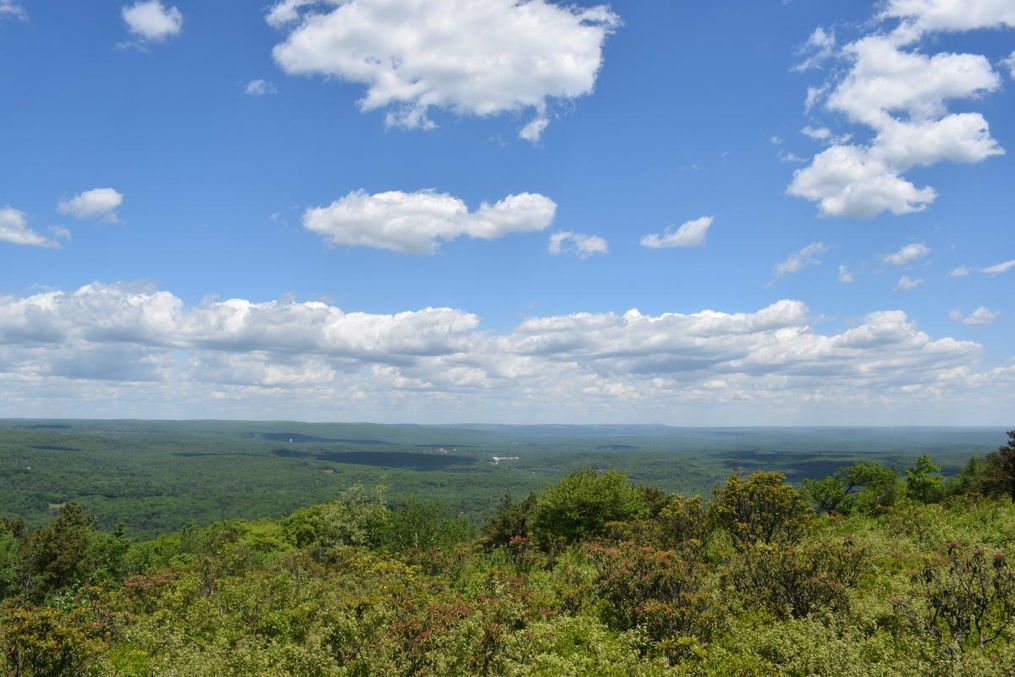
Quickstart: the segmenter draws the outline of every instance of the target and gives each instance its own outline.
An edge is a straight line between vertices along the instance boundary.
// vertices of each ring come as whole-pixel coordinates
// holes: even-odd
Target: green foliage
[[[96,532],[91,541],[86,557],[90,567],[89,578],[90,582],[96,584],[110,582],[121,582],[126,576],[129,567],[128,556],[133,543],[125,534],[121,523],[110,533]]]
[[[798,491],[786,483],[783,474],[758,471],[751,474],[746,480],[735,474],[730,474],[724,487],[715,489],[712,510],[717,523],[726,530],[735,549],[741,552],[757,544],[792,543],[804,535],[813,523],[813,512]]]
[[[920,571],[913,574],[913,580],[923,587],[928,610],[927,627],[939,643],[949,651],[960,652],[976,649],[981,651],[1010,631],[1015,608],[1015,576],[1003,551],[989,555],[983,547],[968,549],[953,541],[948,546],[944,561],[937,563],[929,563]]]
[[[687,498],[672,494],[667,503],[659,512],[657,521],[661,528],[662,543],[667,547],[696,550],[700,550],[708,541],[714,529],[714,524],[709,509],[700,496]]]
[[[603,534],[608,522],[623,521],[644,514],[646,510],[644,494],[628,482],[627,477],[619,472],[609,470],[603,473],[590,468],[574,471],[556,483],[547,487],[539,497],[530,522],[530,530],[537,540],[546,547],[558,542],[574,543],[595,538]]]
[[[654,518],[671,502],[671,495],[657,487],[649,486],[640,486],[639,489],[643,495],[648,517]]]
[[[587,555],[596,569],[597,577],[590,586],[600,618],[611,628],[617,630],[643,629],[648,639],[658,646],[658,652],[675,660],[689,650],[708,641],[723,628],[726,621],[726,607],[709,589],[710,583],[706,579],[708,568],[702,563],[684,559],[676,552],[626,543],[604,545],[591,543],[587,548]]]
[[[1001,446],[995,451],[986,456],[986,469],[981,477],[980,488],[985,495],[1007,495],[1015,504],[1015,430],[1007,431],[1008,441],[1006,445]]]
[[[368,494],[359,483],[342,492],[337,498],[326,504],[300,509],[280,522],[287,537],[298,549],[313,546],[315,550],[324,551],[339,546],[376,546],[380,543],[381,532],[389,517],[385,499],[386,486],[378,485]]]
[[[940,474],[941,466],[933,463],[927,455],[922,455],[912,467],[905,469],[906,483],[906,493],[908,497],[923,503],[930,503],[941,499],[944,479]]]
[[[734,559],[729,566],[728,577],[741,596],[745,605],[762,607],[779,619],[802,618],[819,608],[826,607],[841,610],[847,602],[847,589],[856,585],[862,573],[870,567],[867,550],[848,538],[835,541],[818,541],[795,545],[760,545],[746,550]]]
[[[0,607],[0,675],[44,675],[344,677],[352,675],[583,675],[718,677],[727,675],[989,677],[1015,674],[1015,580],[1005,554],[1015,548],[1015,507],[1010,500],[957,495],[938,503],[923,503],[921,487],[939,487],[934,462],[919,458],[902,480],[874,463],[854,465],[833,478],[843,492],[845,478],[867,482],[846,493],[851,513],[820,521],[781,474],[763,472],[731,477],[710,502],[631,485],[620,472],[577,471],[520,503],[505,497],[477,541],[461,511],[433,498],[400,500],[389,510],[381,488],[350,487],[326,504],[298,510],[283,520],[223,520],[207,526],[192,525],[149,542],[133,544],[122,531],[98,532],[89,513],[72,506],[34,530],[0,521],[0,580],[9,597]],[[553,546],[549,554],[536,550],[526,533]],[[912,500],[892,501],[904,485]],[[981,547],[944,545],[957,538]]]
[[[775,675],[793,677],[928,677],[935,674],[921,655],[889,632],[859,623],[856,616],[814,614],[807,617],[763,624],[749,618],[711,646],[703,665],[692,674],[713,677],[767,677]]]
[[[0,523],[0,601],[16,593],[20,588],[18,572],[18,542],[13,532],[7,525]]]
[[[901,493],[899,478],[896,472],[878,464],[864,461],[849,467],[841,468],[831,475],[820,480],[804,479],[802,486],[803,493],[811,503],[827,513],[850,514],[854,512],[873,514],[896,503]],[[913,489],[928,492],[936,485],[936,479],[929,476],[929,472],[936,472],[941,469],[932,470],[933,464],[926,466],[919,463],[914,468],[914,482],[920,482],[920,490],[915,483]]]
[[[380,532],[380,545],[385,549],[396,552],[407,550],[449,549],[470,539],[473,534],[473,526],[462,516],[455,515],[450,507],[440,501],[421,501],[408,497],[389,515]]]
[[[93,516],[85,512],[79,504],[67,503],[60,507],[57,517],[47,525],[30,532],[19,544],[19,567],[23,581],[37,598],[41,597],[84,580],[92,565],[88,558],[95,535],[95,521]]]
[[[516,538],[529,538],[529,524],[537,504],[537,497],[535,492],[530,492],[528,496],[520,502],[515,503],[510,494],[504,496],[496,511],[485,520],[481,530],[485,540],[485,544],[489,547],[505,546],[510,544]]]
[[[986,469],[986,462],[981,456],[971,456],[958,474],[946,480],[943,489],[944,496],[959,496],[984,493],[980,485]]]
[[[707,545],[715,528],[715,523],[709,507],[700,496],[687,498],[674,494],[654,498],[651,504],[648,517],[639,516],[624,522],[609,523],[608,535],[612,540],[629,541],[641,545],[679,551],[690,557],[697,557]]]
[[[113,634],[112,616],[100,605],[95,595],[81,595],[67,600],[61,606],[42,606],[22,605],[9,601],[0,606],[0,658],[7,675],[14,677],[58,677],[100,675],[98,657],[106,648]]]
[[[498,673],[509,677],[520,677],[534,675],[541,677],[586,677],[592,675],[607,677],[661,677],[680,674],[670,669],[664,658],[655,659],[642,657],[640,649],[640,637],[634,633],[615,633],[592,618],[581,616],[555,616],[546,620],[534,623],[522,632],[514,633],[508,638],[503,670]]]
[[[874,463],[858,463],[850,469],[850,483],[862,489],[854,495],[852,510],[872,515],[885,508],[895,505],[902,494],[902,489],[898,474],[893,470]]]

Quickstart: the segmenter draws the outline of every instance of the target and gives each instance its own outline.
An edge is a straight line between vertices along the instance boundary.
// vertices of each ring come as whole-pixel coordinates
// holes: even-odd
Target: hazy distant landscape
[[[40,420],[10,419],[0,422],[0,517],[23,517],[30,525],[48,521],[60,504],[76,501],[96,516],[104,529],[122,522],[133,537],[153,537],[192,523],[205,525],[219,520],[285,516],[297,508],[328,501],[354,484],[385,485],[392,500],[408,497],[442,501],[478,524],[507,492],[519,499],[580,467],[611,468],[627,474],[633,482],[688,496],[707,495],[732,472],[774,471],[784,473],[790,483],[825,477],[840,468],[868,459],[899,471],[924,453],[935,459],[946,476],[954,474],[969,458],[993,451],[1005,434],[1002,428],[689,428],[664,426],[474,425],[447,426],[231,421]]]

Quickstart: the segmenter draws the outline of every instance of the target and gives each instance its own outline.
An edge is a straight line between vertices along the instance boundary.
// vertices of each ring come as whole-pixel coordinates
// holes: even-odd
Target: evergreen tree
[[[987,466],[982,484],[985,494],[1004,494],[1010,497],[1011,501],[1015,504],[1015,430],[1007,430],[1008,444],[999,447],[997,451],[988,454],[986,458]]]

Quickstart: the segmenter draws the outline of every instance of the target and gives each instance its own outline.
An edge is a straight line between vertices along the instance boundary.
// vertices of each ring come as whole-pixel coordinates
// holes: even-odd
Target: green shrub
[[[539,495],[530,524],[532,535],[545,547],[550,547],[555,543],[574,543],[597,538],[603,534],[609,522],[628,520],[636,516],[644,516],[647,511],[644,493],[630,483],[625,475],[611,470],[601,473],[593,469],[582,469],[573,472],[547,488]]]

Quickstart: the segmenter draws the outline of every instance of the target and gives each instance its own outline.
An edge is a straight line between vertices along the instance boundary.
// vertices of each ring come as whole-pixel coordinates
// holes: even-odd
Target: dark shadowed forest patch
[[[264,454],[256,453],[250,453],[231,451],[227,451],[225,452],[175,452],[173,455],[177,457],[188,458],[213,457],[237,456],[262,457]]]
[[[276,449],[272,452],[277,456],[288,458],[299,458],[326,461],[337,463],[373,466],[378,467],[408,469],[420,471],[442,470],[452,466],[473,464],[477,461],[470,457],[448,454],[401,452],[360,451],[338,452],[304,452],[287,449]]]
[[[840,468],[851,465],[856,462],[856,456],[838,452],[790,453],[750,449],[712,454],[713,457],[725,457],[733,469],[745,474],[758,470],[780,472],[795,482],[803,477],[818,478],[830,475]],[[880,456],[871,455],[870,460],[892,466],[901,464]]]

